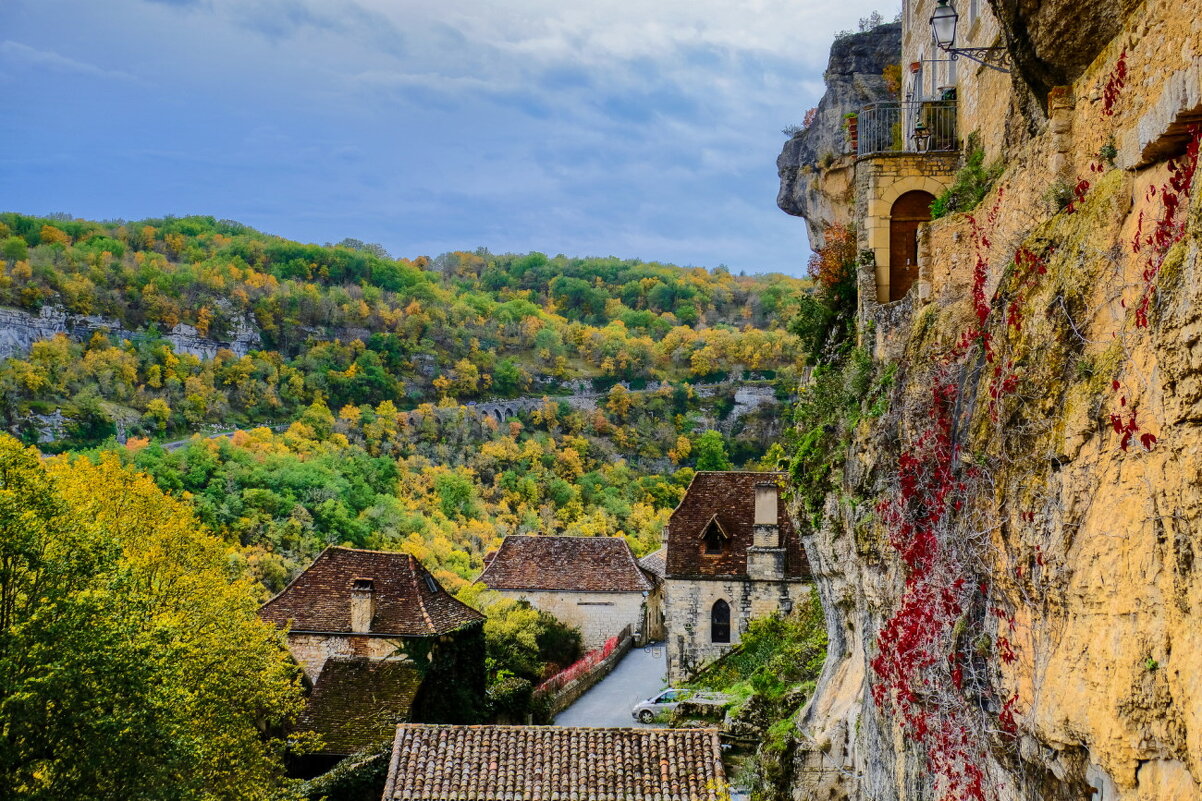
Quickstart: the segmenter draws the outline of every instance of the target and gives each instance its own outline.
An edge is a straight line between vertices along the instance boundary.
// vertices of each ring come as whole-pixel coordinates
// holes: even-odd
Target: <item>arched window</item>
[[[714,603],[711,612],[711,642],[716,643],[730,643],[730,608],[727,602],[720,599]]]

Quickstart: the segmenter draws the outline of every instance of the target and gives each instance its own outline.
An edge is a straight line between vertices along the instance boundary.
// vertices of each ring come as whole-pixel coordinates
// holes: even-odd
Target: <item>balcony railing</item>
[[[858,156],[886,153],[945,153],[959,151],[956,123],[957,105],[955,101],[905,103],[897,102],[876,104],[863,108],[857,116],[858,140],[856,151]]]

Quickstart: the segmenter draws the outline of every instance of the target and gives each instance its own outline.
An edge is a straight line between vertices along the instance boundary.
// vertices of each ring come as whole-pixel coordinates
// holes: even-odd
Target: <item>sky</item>
[[[785,137],[780,133],[818,101],[832,37],[878,8],[891,18],[893,10],[866,0],[279,0],[0,0],[0,210],[37,214],[61,212],[92,220],[209,213],[298,241],[325,243],[350,238],[379,243],[399,258],[471,249],[632,258],[744,271],[802,273],[809,254],[803,222],[776,209],[776,158]]]

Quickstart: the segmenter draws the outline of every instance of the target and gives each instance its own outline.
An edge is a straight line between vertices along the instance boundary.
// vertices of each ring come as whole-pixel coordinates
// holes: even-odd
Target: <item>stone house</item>
[[[484,571],[477,581],[508,597],[526,601],[536,608],[580,629],[586,651],[597,648],[629,626],[637,641],[642,642],[646,600],[654,588],[652,581],[641,569],[624,538],[616,537],[515,536],[507,536],[495,554],[491,554]]]
[[[312,691],[299,728],[319,733],[325,742],[323,756],[342,756],[387,738],[397,721],[476,722],[484,712],[483,615],[449,595],[417,559],[409,554],[331,547],[322,552],[310,566],[259,610],[262,618],[286,629],[289,651],[302,668]]]
[[[809,592],[810,566],[779,491],[786,474],[736,471],[705,471],[696,473],[683,499],[670,517],[666,533],[664,599],[668,647],[668,681],[684,680],[737,643],[751,620],[777,612],[788,613]]]
[[[662,547],[657,550],[641,558],[638,563],[652,583],[653,588],[647,598],[644,610],[644,620],[643,629],[645,642],[660,641],[666,637],[666,625],[664,605],[664,588],[666,564],[666,550]]]
[[[404,724],[397,728],[383,796],[384,801],[459,801],[464,798],[485,801],[549,801],[553,799],[619,799],[626,801],[718,801],[731,798],[717,729],[599,728],[539,726],[441,726]]]

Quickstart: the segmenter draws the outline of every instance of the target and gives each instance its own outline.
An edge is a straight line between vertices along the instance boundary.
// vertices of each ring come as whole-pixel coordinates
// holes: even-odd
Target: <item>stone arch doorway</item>
[[[935,198],[931,193],[921,190],[911,190],[900,195],[893,203],[890,214],[889,231],[889,302],[901,300],[909,291],[918,276],[918,252],[917,235],[919,226],[931,219],[930,207]]]

